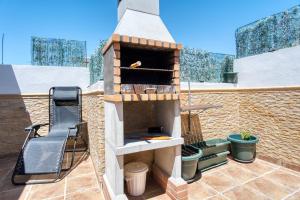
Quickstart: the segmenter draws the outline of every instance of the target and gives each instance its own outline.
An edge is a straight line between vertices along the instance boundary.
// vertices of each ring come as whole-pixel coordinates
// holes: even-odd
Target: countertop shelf
[[[190,105],[192,106],[185,105],[187,106],[182,106],[181,108],[181,112],[182,110],[183,112],[185,111],[200,110],[204,110],[202,111],[215,108],[221,108],[224,106],[218,105]]]
[[[136,68],[124,67],[120,67],[120,69],[135,71],[151,71],[166,72],[173,72],[174,70],[169,69],[165,69],[149,68],[144,68],[140,67]]]
[[[116,155],[122,155],[134,153],[144,151],[150,150],[163,148],[175,146],[183,144],[184,142],[183,138],[174,138],[172,137],[168,140],[151,140],[131,139],[125,139],[124,142],[124,146],[120,147],[115,147],[114,150]]]

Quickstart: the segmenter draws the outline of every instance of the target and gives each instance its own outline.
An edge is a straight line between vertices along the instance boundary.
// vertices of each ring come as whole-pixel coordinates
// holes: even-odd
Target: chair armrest
[[[83,125],[88,123],[86,122],[80,122],[75,125],[75,126],[67,128],[69,129],[69,135],[70,133],[71,128],[72,129],[76,129],[77,127],[76,137],[78,135],[79,131],[82,126]]]
[[[40,128],[40,127],[45,126],[50,124],[48,123],[44,123],[42,124],[33,124],[28,127],[25,128],[25,131],[28,132],[34,130],[35,130],[36,133]]]
[[[87,122],[81,122],[76,124],[72,127],[70,127],[67,129],[71,129],[80,128],[83,124],[87,124]]]

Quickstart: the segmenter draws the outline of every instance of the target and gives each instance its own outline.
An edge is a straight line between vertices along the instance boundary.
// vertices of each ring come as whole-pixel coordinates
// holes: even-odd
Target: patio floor
[[[80,154],[82,155],[76,156],[74,168],[66,175],[64,179],[58,182],[49,184],[41,184],[21,186],[13,186],[10,181],[12,172],[16,159],[17,158],[0,159],[0,200],[14,200],[18,199],[23,200],[39,200],[43,199],[60,200],[77,200],[81,199],[86,200],[102,200],[104,199],[98,183],[96,177],[92,162],[90,157],[85,154]],[[67,155],[65,161],[71,157]]]
[[[189,185],[189,199],[193,200],[206,199],[215,200],[219,199],[241,200],[280,199],[284,199],[293,200],[300,199],[300,173],[270,163],[256,158],[255,162],[248,164],[244,164],[236,162],[228,158],[229,162],[228,164],[203,173],[202,178],[197,182]]]
[[[202,179],[197,182],[188,185],[189,195],[189,200],[198,200],[205,199],[218,200],[239,199],[243,200],[260,199],[275,199],[300,200],[300,173],[272,164],[262,160],[258,159],[253,163],[249,164],[241,164],[229,159],[228,164],[203,173]],[[77,162],[76,166],[62,181],[52,184],[21,186],[13,186],[10,182],[11,173],[15,162],[15,158],[0,159],[0,199],[6,200],[25,199],[23,200],[46,199],[56,200],[65,199],[81,199],[85,200],[104,199],[99,185],[97,182],[96,177],[92,163],[91,158],[83,155],[77,157]],[[157,185],[154,181],[149,180],[146,193],[140,197],[129,197],[129,199],[137,199],[166,200],[170,199]]]

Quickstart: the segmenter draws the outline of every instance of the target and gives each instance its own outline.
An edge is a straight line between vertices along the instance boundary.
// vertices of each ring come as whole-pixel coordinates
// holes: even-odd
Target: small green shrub
[[[241,138],[244,140],[249,140],[251,136],[251,133],[248,131],[241,131],[240,135],[241,133]]]

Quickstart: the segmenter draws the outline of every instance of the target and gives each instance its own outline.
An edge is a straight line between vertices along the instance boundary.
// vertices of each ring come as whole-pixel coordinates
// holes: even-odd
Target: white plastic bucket
[[[148,171],[148,167],[147,164],[140,162],[132,162],[127,164],[126,164],[124,168],[125,173],[125,177],[127,188],[128,193],[132,196],[138,196],[142,195],[145,191],[146,181],[146,176]]]

